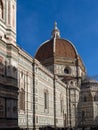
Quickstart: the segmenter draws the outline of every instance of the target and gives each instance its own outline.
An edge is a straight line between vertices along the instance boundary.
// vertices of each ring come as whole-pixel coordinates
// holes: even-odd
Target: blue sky
[[[34,56],[34,55],[40,44],[47,40],[51,38],[51,32],[53,28],[55,20],[58,24],[58,27],[60,31],[61,35],[62,38],[70,40],[75,46],[83,61],[86,67],[86,68],[88,75],[93,76],[98,75],[98,0],[16,0],[18,1],[17,6],[17,42],[20,46],[22,48],[27,51],[30,55]]]

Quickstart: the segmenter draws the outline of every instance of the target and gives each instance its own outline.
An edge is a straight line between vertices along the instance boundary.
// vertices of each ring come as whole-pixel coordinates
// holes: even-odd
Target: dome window
[[[66,74],[70,74],[71,72],[70,67],[69,69],[68,67],[64,69],[64,73]]]

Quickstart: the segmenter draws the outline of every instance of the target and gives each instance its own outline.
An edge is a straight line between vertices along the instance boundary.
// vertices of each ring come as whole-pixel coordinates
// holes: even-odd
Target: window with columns
[[[61,95],[60,101],[60,105],[61,113],[63,113],[64,107],[64,101],[62,96]]]
[[[19,94],[20,96],[20,110],[26,111],[25,110],[25,92],[23,88],[22,87]]]
[[[96,94],[94,97],[94,101],[98,101],[98,96]]]
[[[19,85],[20,89],[19,90],[19,109],[23,111],[25,111],[25,73],[24,75],[23,71],[22,69],[19,73],[19,79],[20,77]]]
[[[0,19],[3,19],[3,5],[2,0],[0,0]]]
[[[45,90],[44,93],[44,109],[48,109],[49,104],[49,100],[48,102],[49,98],[49,94],[47,90]]]
[[[87,96],[84,96],[84,100],[83,98],[84,102],[87,102]]]

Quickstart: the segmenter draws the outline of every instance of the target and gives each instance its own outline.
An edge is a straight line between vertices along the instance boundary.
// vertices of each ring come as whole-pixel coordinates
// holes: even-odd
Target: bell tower
[[[8,43],[15,45],[16,45],[16,0],[0,0],[0,39],[1,39],[7,43],[10,44]]]

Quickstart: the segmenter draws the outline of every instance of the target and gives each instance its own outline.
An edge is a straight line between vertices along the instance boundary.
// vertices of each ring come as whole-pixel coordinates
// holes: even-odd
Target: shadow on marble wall
[[[11,65],[6,65],[6,64],[4,65],[0,59],[0,130],[3,130],[8,129],[13,130],[11,129],[16,130],[18,127],[18,81],[17,77],[18,71],[16,67]]]

